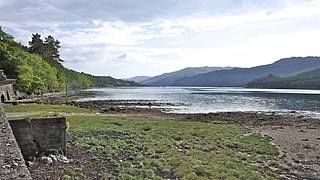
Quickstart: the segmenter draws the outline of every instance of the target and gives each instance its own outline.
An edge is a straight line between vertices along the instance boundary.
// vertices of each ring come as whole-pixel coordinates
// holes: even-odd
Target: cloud
[[[8,1],[0,1],[0,10],[2,13],[1,19],[12,20],[22,23],[32,23],[45,24],[49,25],[51,23],[71,23],[77,21],[95,20],[106,21],[121,21],[134,23],[141,22],[148,22],[159,21],[169,19],[174,19],[195,17],[228,16],[245,14],[263,10],[269,12],[280,11],[291,5],[295,5],[301,7],[307,6],[314,1],[308,0],[301,1],[297,0],[270,0],[266,1],[246,0],[203,0],[199,1],[189,0],[163,0],[159,1],[141,0],[97,0],[93,1],[85,0],[70,0],[66,1],[62,0],[39,0],[35,1],[15,0]]]
[[[281,57],[303,54],[317,55],[306,41],[313,42],[308,33],[317,36],[316,32],[320,29],[320,0],[270,0],[266,1],[246,0],[158,0],[154,1],[148,0],[97,0],[93,1],[85,0],[38,0],[34,1],[16,0],[0,0],[0,24],[21,42],[26,45],[33,33],[39,32],[43,37],[52,35],[61,42],[61,57],[65,60],[68,67],[80,69],[84,72],[87,67],[92,74],[95,67],[115,73],[115,69],[108,69],[109,66],[121,68],[127,66],[139,68],[143,66],[150,68],[150,73],[155,73],[159,71],[155,67],[162,70],[177,69],[184,66],[215,66],[222,65],[252,66],[276,60]],[[290,38],[295,38],[297,45],[301,42],[305,43],[304,47],[290,45]],[[261,57],[259,62],[254,59]],[[281,39],[287,42],[277,41]],[[271,45],[276,41],[277,45]]]

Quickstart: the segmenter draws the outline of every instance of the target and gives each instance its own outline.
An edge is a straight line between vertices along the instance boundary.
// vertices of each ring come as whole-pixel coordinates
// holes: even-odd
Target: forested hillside
[[[32,39],[29,43],[29,47],[24,46],[16,42],[12,36],[3,31],[0,26],[0,69],[2,69],[8,78],[17,79],[15,86],[17,90],[30,94],[39,94],[49,92],[55,92],[64,90],[67,86],[73,88],[105,87],[108,86],[122,86],[139,85],[133,82],[120,80],[112,78],[113,77],[94,76],[87,74],[77,72],[66,68],[61,64],[62,61],[59,54],[60,42],[51,36],[46,37],[45,40],[41,40],[41,35],[37,34],[32,34]]]
[[[271,64],[263,65],[250,68],[236,68],[229,70],[224,70],[211,72],[190,77],[178,80],[172,85],[181,86],[221,86],[219,87],[228,86],[246,86],[248,82],[252,81],[252,80],[264,77],[271,74],[281,77],[286,77],[295,75],[320,67],[320,57],[293,57],[279,60]]]
[[[249,82],[247,86],[251,88],[272,88],[299,89],[320,89],[320,68],[318,68],[313,70],[309,71],[293,76],[288,77],[286,78],[282,78],[278,76],[273,75],[269,75],[265,77],[254,80],[250,82]]]

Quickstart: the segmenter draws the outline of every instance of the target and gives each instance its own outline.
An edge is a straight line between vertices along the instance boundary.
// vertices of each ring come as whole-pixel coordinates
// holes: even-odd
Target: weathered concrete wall
[[[0,103],[0,179],[6,179],[4,180],[13,179],[28,179],[26,180],[32,179],[24,160],[18,145],[16,141],[12,131],[3,111],[1,101]]]
[[[48,118],[25,119],[13,120],[9,121],[15,137],[25,159],[32,157],[37,157],[43,153],[45,153],[51,149],[57,149],[66,152],[66,121],[65,117],[46,117]]]

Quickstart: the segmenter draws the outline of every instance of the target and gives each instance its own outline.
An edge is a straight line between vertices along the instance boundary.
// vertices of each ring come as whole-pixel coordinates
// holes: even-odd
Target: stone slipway
[[[6,179],[4,180],[15,179],[25,179],[27,180],[32,179],[24,160],[22,154],[14,136],[10,126],[5,116],[1,103],[0,104],[0,179]]]

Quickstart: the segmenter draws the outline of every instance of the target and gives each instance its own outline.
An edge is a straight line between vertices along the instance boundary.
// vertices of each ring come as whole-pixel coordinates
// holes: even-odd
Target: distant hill
[[[232,67],[209,67],[205,66],[207,67],[189,67],[184,69],[169,73],[167,73],[153,77],[150,78],[146,80],[140,82],[140,83],[155,86],[167,86],[174,85],[174,83],[178,80],[188,77],[194,76],[200,74],[202,74],[214,71],[224,70],[228,69],[232,69]]]
[[[320,57],[293,57],[279,60],[272,64],[265,65],[249,68],[235,68],[230,70],[226,70],[216,71],[198,75],[193,76],[178,80],[171,85],[179,86],[219,86],[246,86],[248,82],[252,81],[252,80],[264,77],[271,74],[281,77],[286,77],[291,76],[310,70],[320,67]]]
[[[127,78],[122,80],[137,82],[135,83],[141,83],[139,82],[145,81],[145,80],[150,78],[150,76],[134,76],[136,77]]]
[[[278,76],[273,75],[269,75],[265,77],[254,80],[248,83],[247,87],[254,88],[266,88],[281,89],[285,88],[286,89],[320,89],[320,68],[316,68],[318,69],[311,70],[297,75],[284,78],[282,78]]]

